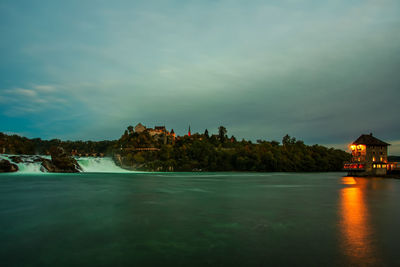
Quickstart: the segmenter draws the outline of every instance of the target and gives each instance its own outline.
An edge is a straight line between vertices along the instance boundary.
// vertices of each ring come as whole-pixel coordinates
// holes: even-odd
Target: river
[[[0,259],[3,266],[205,266],[400,266],[398,249],[400,241],[400,180],[391,179],[343,177],[342,173],[88,173],[73,174],[27,173],[0,174]]]

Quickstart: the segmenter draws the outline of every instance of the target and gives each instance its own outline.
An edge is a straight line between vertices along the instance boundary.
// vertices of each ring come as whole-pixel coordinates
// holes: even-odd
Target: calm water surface
[[[400,266],[400,180],[389,179],[341,177],[343,173],[318,173],[310,174],[288,173],[219,173],[117,174],[82,173],[78,174],[39,175],[0,174],[0,266],[166,266],[170,265],[201,266],[375,266]]]

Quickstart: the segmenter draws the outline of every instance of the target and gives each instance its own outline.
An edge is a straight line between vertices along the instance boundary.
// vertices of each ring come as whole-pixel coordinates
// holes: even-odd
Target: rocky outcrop
[[[15,163],[22,163],[23,161],[22,157],[20,156],[12,156],[8,158],[10,159]]]
[[[18,171],[18,166],[15,164],[10,163],[9,161],[4,159],[0,159],[0,172],[14,172]]]
[[[72,157],[66,154],[63,148],[59,147],[53,147],[50,152],[51,156],[51,160],[46,159],[42,159],[42,170],[44,170],[48,172],[52,172],[69,173],[81,172],[82,170],[80,166],[76,160]]]
[[[51,162],[53,161],[47,159],[41,158],[41,166],[40,170],[43,172],[59,172],[55,165]]]
[[[141,163],[133,162],[128,157],[120,155],[121,154],[114,154],[113,156],[113,160],[115,164],[123,169],[131,171],[144,171],[165,172],[173,172],[174,170],[174,166],[165,164],[161,165],[163,166],[158,166],[161,164],[154,164],[154,162],[145,162]],[[195,169],[197,170],[192,170],[195,171],[203,171],[200,169]]]

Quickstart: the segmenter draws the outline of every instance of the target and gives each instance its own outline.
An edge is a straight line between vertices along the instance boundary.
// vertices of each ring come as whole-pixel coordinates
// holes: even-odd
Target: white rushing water
[[[47,172],[45,168],[42,168],[41,163],[39,162],[35,162],[33,163],[16,163],[19,169],[18,172],[21,173],[40,173]]]
[[[48,171],[44,168],[43,168],[40,161],[36,161],[40,158],[44,158],[49,159],[51,158],[48,156],[25,155],[11,155],[0,154],[0,159],[5,159],[18,166],[18,173],[41,173],[46,172]],[[13,156],[21,158],[24,162],[16,162],[13,160]]]
[[[113,173],[130,172],[124,169],[123,169],[116,165],[112,159],[112,158],[107,157],[101,158],[85,157],[81,157],[77,159],[77,160],[83,171],[84,172],[104,172]]]
[[[94,172],[117,173],[126,173],[131,171],[129,171],[121,168],[115,164],[112,158],[107,157],[101,158],[85,157],[77,158],[77,162],[81,167],[83,172]],[[5,159],[18,166],[18,173],[42,173],[47,172],[45,168],[43,168],[40,161],[36,161],[40,158],[50,159],[50,156],[20,155],[15,155],[24,161],[19,163],[13,160],[13,155],[8,155],[0,154],[0,159]]]

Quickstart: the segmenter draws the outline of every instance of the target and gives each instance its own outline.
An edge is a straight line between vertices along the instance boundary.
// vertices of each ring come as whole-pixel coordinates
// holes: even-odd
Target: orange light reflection
[[[349,187],[343,188],[340,193],[341,219],[340,227],[341,233],[341,248],[349,261],[351,266],[355,266],[374,265],[378,263],[378,259],[376,256],[376,250],[372,243],[372,230],[368,221],[369,217],[368,207],[367,206],[364,199],[364,191],[368,181],[350,177],[343,177],[342,182],[343,184],[352,185]]]

